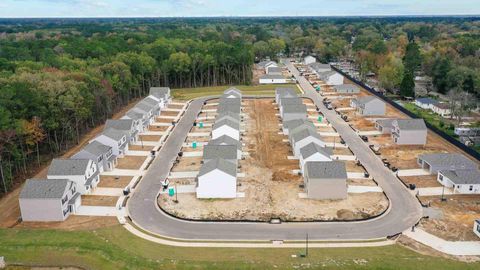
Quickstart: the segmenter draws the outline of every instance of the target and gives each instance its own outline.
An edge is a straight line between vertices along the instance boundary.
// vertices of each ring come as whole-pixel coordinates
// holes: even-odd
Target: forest
[[[127,104],[146,94],[150,86],[166,86],[177,88],[248,84],[252,84],[252,67],[255,62],[268,58],[275,60],[284,55],[314,54],[323,62],[346,60],[354,62],[363,77],[372,72],[377,74],[382,88],[411,97],[413,74],[422,73],[432,77],[435,89],[444,94],[454,91],[478,97],[480,93],[480,19],[475,17],[326,18],[301,18],[192,18],[144,19],[0,19],[0,194],[8,192],[46,162],[78,143],[82,135],[103,122]]]

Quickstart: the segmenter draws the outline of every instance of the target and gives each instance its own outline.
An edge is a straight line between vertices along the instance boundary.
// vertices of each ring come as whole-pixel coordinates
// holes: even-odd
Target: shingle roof
[[[74,183],[70,181],[65,179],[28,179],[25,184],[19,196],[20,199],[61,199],[65,193],[66,190],[69,185]]]
[[[227,104],[238,104],[240,105],[242,100],[239,98],[228,98],[227,95],[221,95],[223,96],[219,99],[219,103],[220,105]]]
[[[48,170],[47,175],[85,175],[88,165],[91,160],[87,159],[53,159],[50,165]]]
[[[133,109],[135,110],[139,110],[147,113],[151,111],[152,109],[153,111],[153,106],[149,104],[142,101],[141,101],[135,105]]]
[[[328,64],[324,64],[317,62],[315,62],[308,65],[309,66],[313,69],[315,70],[324,69],[331,69],[331,66]]]
[[[223,172],[232,176],[236,177],[237,173],[237,164],[223,159],[213,159],[208,161],[203,164],[202,165],[199,172],[198,177],[202,176],[212,171],[217,169]]]
[[[237,159],[237,147],[234,145],[216,145],[209,143],[208,144],[204,146],[203,155],[203,159],[206,160],[212,159],[219,158],[230,160]]]
[[[312,127],[314,127],[314,125],[311,121],[304,119],[292,119],[294,120],[285,121],[283,122],[283,126],[290,131],[300,126],[304,125],[308,125]]]
[[[312,131],[313,132],[317,133],[317,129],[316,128],[313,124],[312,122],[308,121],[307,122],[303,124],[289,129],[289,136],[291,137],[295,135],[297,133],[306,129],[308,129]]]
[[[100,156],[106,153],[111,150],[111,147],[103,144],[97,141],[92,141],[82,149],[82,150],[92,154],[96,156]]]
[[[236,120],[237,122],[240,121],[240,115],[241,114],[230,111],[224,110],[219,112],[216,118],[216,120],[219,120],[224,117],[228,117]]]
[[[229,112],[233,112],[234,113],[239,114],[241,110],[241,106],[240,104],[230,103],[231,104],[225,103],[221,103],[218,107],[217,109],[217,113]]]
[[[208,145],[234,145],[239,150],[241,150],[242,146],[242,144],[241,142],[236,140],[233,138],[232,138],[227,135],[223,135],[215,139],[213,139],[208,142]]]
[[[116,120],[108,119],[105,124],[105,129],[109,129],[110,128],[118,130],[127,131],[131,131],[131,130],[133,127],[133,120],[131,119],[122,119]]]
[[[424,104],[434,104],[438,103],[438,101],[431,98],[417,98],[416,101],[417,101]]]
[[[454,170],[456,171],[449,170],[445,170],[439,172],[448,178],[455,184],[480,184],[480,171],[475,169],[471,169],[469,170]]]
[[[141,101],[147,104],[153,106],[151,107],[156,107],[158,106],[158,102],[152,98],[151,97],[147,97],[145,98]]]
[[[282,106],[294,104],[303,104],[303,101],[298,97],[281,97],[279,101],[279,104]]]
[[[446,103],[435,103],[434,106],[440,109],[450,109],[450,105]]]
[[[306,171],[310,181],[313,179],[347,179],[347,174],[346,170],[345,163],[340,161],[317,161],[313,162],[306,162]]]
[[[334,86],[337,92],[358,92],[361,90],[356,85],[350,84],[344,84],[340,85]]]
[[[277,65],[277,63],[273,61],[262,61],[257,64],[259,67],[265,67],[269,64],[271,64],[269,63]]]
[[[292,88],[288,87],[277,87],[275,90],[275,94],[281,96],[279,97],[292,96],[296,97],[297,95],[296,91]]]
[[[306,128],[302,130],[298,132],[297,132],[291,136],[294,143],[304,139],[308,137],[313,137],[318,139],[321,140],[321,138],[319,134],[315,131],[311,129],[307,128]]]
[[[305,159],[315,154],[316,153],[318,153],[326,157],[330,158],[330,157],[333,153],[332,149],[324,147],[321,146],[313,142],[312,142],[301,148],[300,151],[301,156]]]
[[[129,110],[125,115],[130,118],[134,120],[139,120],[143,118],[144,114],[133,110]]]
[[[268,67],[267,69],[267,73],[269,74],[274,73],[282,73],[282,68],[278,67]]]
[[[426,162],[432,166],[448,167],[453,170],[464,169],[477,169],[478,165],[463,155],[455,153],[431,153],[429,154],[423,154],[418,156],[418,158]]]
[[[119,141],[125,136],[125,131],[118,130],[116,129],[108,128],[103,131],[102,134],[114,140]]]
[[[305,104],[287,104],[284,106],[282,106],[283,113],[307,113],[307,109]]]
[[[284,79],[286,78],[282,75],[264,74],[266,75],[261,76],[260,79]]]
[[[229,119],[222,119],[220,120],[215,122],[213,126],[213,130],[217,129],[225,125],[226,125],[233,128],[234,129],[239,130],[240,128],[240,126],[238,122],[233,121]]]
[[[336,74],[337,74],[337,72],[332,70],[333,71],[327,71],[319,73],[318,76],[321,77],[319,78],[323,80],[327,79],[332,76]]]
[[[392,127],[392,122],[397,119],[377,119],[376,122],[379,125],[383,127]]]
[[[398,126],[400,130],[426,130],[427,128],[423,119],[397,119],[392,122],[393,125],[397,125]]]
[[[170,88],[168,87],[151,87],[150,90],[149,94],[154,96],[158,98],[164,98],[170,92]]]

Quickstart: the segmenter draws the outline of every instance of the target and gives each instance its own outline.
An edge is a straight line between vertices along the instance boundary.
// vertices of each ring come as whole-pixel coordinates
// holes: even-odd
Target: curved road
[[[128,208],[131,218],[135,224],[145,230],[165,237],[196,240],[303,240],[307,232],[310,240],[352,240],[381,238],[399,233],[413,226],[421,217],[421,207],[417,201],[392,173],[349,126],[333,111],[328,110],[324,107],[320,97],[304,77],[299,75],[297,69],[288,62],[287,66],[296,77],[308,97],[312,99],[320,110],[335,128],[367,170],[376,180],[385,192],[391,203],[390,210],[381,216],[371,220],[356,222],[283,223],[282,224],[252,223],[198,222],[185,221],[171,217],[159,210],[156,201],[157,195],[161,187],[161,181],[166,178],[175,159],[204,102],[213,97],[206,97],[194,100],[168,138],[128,202]]]

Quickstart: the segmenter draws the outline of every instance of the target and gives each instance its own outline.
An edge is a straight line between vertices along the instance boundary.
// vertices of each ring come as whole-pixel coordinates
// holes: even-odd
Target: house
[[[451,110],[449,104],[445,103],[437,103],[432,106],[433,113],[434,112],[439,115],[445,118],[451,116]]]
[[[295,119],[307,119],[307,112],[306,105],[304,104],[291,104],[293,105],[288,105],[282,106],[281,112],[281,116],[283,121],[287,121]]]
[[[293,152],[296,158],[300,156],[300,149],[312,142],[324,147],[327,145],[325,143],[317,132],[308,128],[306,128],[299,132],[290,135],[291,144],[293,148]]]
[[[226,160],[231,162],[235,162],[237,159],[241,159],[241,155],[239,156],[238,157],[237,146],[235,145],[216,145],[209,143],[203,147],[203,158],[204,162],[206,162],[213,159],[218,159],[218,158]]]
[[[283,75],[282,68],[278,67],[275,67],[271,66],[273,67],[268,67],[266,71],[266,74],[271,75]]]
[[[267,60],[268,61],[263,61],[258,63],[257,66],[258,69],[262,69],[266,71],[267,68],[270,67],[278,67],[278,64],[276,62]]]
[[[116,120],[108,119],[105,124],[105,128],[103,129],[112,129],[124,132],[127,136],[127,141],[130,143],[136,142],[138,139],[138,131],[134,124],[134,121],[131,119],[122,119]]]
[[[298,97],[297,93],[296,92],[293,88],[285,87],[277,87],[275,90],[275,101],[278,105],[280,98],[289,97]]]
[[[261,76],[259,79],[259,83],[262,84],[283,84],[287,83],[287,79],[282,75],[275,75],[268,74]]]
[[[151,105],[143,101],[141,101],[135,105],[132,109],[134,111],[138,113],[142,113],[147,121],[148,125],[152,124],[154,121],[154,106]]]
[[[81,194],[87,194],[91,192],[98,185],[99,179],[99,172],[98,167],[95,161],[87,159],[53,159],[48,169],[47,174],[47,179],[66,179],[75,182],[77,191]]]
[[[240,123],[242,120],[242,118],[239,113],[237,113],[229,111],[222,111],[217,114],[215,121],[219,121],[225,119],[229,119],[233,121],[238,122]]]
[[[343,76],[335,71],[324,71],[326,72],[322,72],[318,73],[318,75],[319,79],[323,81],[325,84],[330,85],[340,85],[344,83],[344,79]]]
[[[324,72],[331,71],[331,66],[328,64],[324,64],[316,62],[308,65],[310,69],[318,75],[319,74]]]
[[[480,194],[480,171],[477,169],[468,169],[466,170],[443,170],[439,171],[437,177],[437,181],[444,186],[449,188],[453,188],[453,193],[468,194]]]
[[[196,192],[197,198],[235,198],[237,190],[237,164],[221,159],[214,159],[204,163],[201,167],[196,180],[197,182]]]
[[[242,92],[238,89],[234,87],[231,87],[229,88],[223,92],[226,98],[242,98]]]
[[[143,102],[151,106],[152,106],[152,112],[155,117],[160,115],[160,111],[162,107],[160,105],[159,101],[155,99],[150,96],[149,96],[145,98],[141,101]]]
[[[414,104],[419,107],[423,109],[429,110],[433,109],[433,105],[438,103],[438,101],[428,97],[426,98],[419,98],[415,99]]]
[[[455,153],[431,153],[427,154],[422,154],[417,157],[417,162],[421,167],[423,169],[428,170],[431,174],[435,174],[439,171],[444,170],[467,170],[478,169],[478,165],[463,155]]]
[[[310,55],[308,56],[306,56],[303,61],[304,66],[305,65],[309,65],[316,62],[316,58]]]
[[[461,136],[471,136],[475,137],[476,136],[480,136],[480,127],[455,127],[454,132],[456,135]]]
[[[89,142],[97,141],[103,144],[111,147],[114,155],[117,157],[123,157],[128,150],[128,143],[127,136],[125,132],[109,128],[111,129],[105,129],[101,134],[91,141]]]
[[[462,143],[468,146],[475,146],[480,145],[480,136],[463,136],[459,137],[459,139]]]
[[[129,119],[133,120],[133,125],[137,132],[138,133],[146,131],[149,125],[149,119],[145,117],[144,119],[144,113],[140,113],[133,110],[129,110],[121,119]]]
[[[307,195],[307,198],[323,200],[335,200],[347,198],[347,176],[345,163],[338,161],[314,161],[305,163],[304,176],[304,184]]]
[[[478,219],[474,221],[473,231],[479,238],[480,236],[480,219]]]
[[[310,121],[305,119],[292,119],[294,120],[284,121],[283,122],[282,129],[284,134],[287,135],[289,135],[291,131],[301,126],[306,125],[310,126],[315,129],[315,128],[314,124]]]
[[[237,159],[241,159],[242,157],[242,143],[226,135],[224,135],[210,141],[209,140],[208,145],[233,145],[236,147],[237,151]]]
[[[377,119],[375,122],[375,128],[383,134],[391,134],[392,130],[392,122],[397,119]]]
[[[240,114],[241,110],[241,103],[239,102],[226,102],[222,100],[221,100],[218,107],[217,108],[217,112],[218,114],[230,112],[231,113]],[[236,100],[238,99],[231,99],[231,101]]]
[[[299,126],[293,127],[289,130],[289,137],[290,141],[292,144],[293,145],[292,139],[294,135],[307,129],[311,130],[313,132],[317,133],[317,130],[313,123],[309,121],[305,121],[305,123]]]
[[[65,179],[28,179],[22,189],[19,196],[19,203],[21,215],[23,221],[38,222],[42,222],[63,221],[67,219],[71,213],[75,213],[81,202],[81,198],[80,194],[77,190],[75,182]]]
[[[104,171],[110,171],[114,169],[117,164],[117,157],[113,154],[112,147],[103,144],[97,141],[93,141],[87,145],[78,152],[71,157],[74,159],[89,159],[94,161],[97,163],[100,173]]]
[[[364,115],[385,115],[386,107],[385,103],[379,99],[373,96],[364,96],[362,97],[358,97],[351,100],[351,107],[356,108],[356,110],[359,114]]]
[[[313,142],[308,144],[300,149],[299,163],[302,173],[304,173],[305,164],[308,162],[317,161],[332,161],[331,156],[333,153],[332,149],[325,147],[323,147]]]
[[[356,94],[360,92],[360,88],[355,85],[351,84],[342,84],[334,86],[335,91],[340,94]]]
[[[279,109],[280,115],[283,115],[283,108],[286,106],[299,105],[303,105],[303,100],[297,97],[283,97],[281,98],[280,98],[278,106],[279,106]]]
[[[427,128],[423,119],[397,119],[392,122],[392,129],[391,131],[393,142],[399,145],[425,145],[427,141]]]
[[[212,129],[212,139],[216,139],[224,135],[226,135],[236,140],[240,140],[240,127],[239,123],[228,119],[222,119],[222,120],[215,122]]]
[[[165,107],[171,100],[171,89],[168,87],[151,87],[149,93],[150,97],[151,97],[158,100],[160,107],[161,108]]]

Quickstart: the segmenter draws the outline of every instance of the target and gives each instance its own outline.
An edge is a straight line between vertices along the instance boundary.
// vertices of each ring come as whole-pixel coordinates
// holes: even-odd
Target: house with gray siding
[[[19,196],[19,203],[22,221],[31,222],[44,222],[63,221],[67,219],[71,213],[75,213],[81,202],[81,198],[80,194],[76,189],[76,184],[72,181],[65,179],[28,179],[22,189]]]
[[[53,159],[48,169],[47,174],[47,179],[66,179],[75,182],[77,191],[81,194],[88,194],[94,189],[95,189],[99,182],[99,172],[98,167],[95,161],[88,159]]]
[[[89,159],[94,161],[97,163],[100,173],[104,171],[110,171],[114,169],[117,164],[117,157],[113,153],[112,147],[103,144],[97,141],[93,141],[87,145],[78,152],[71,157],[74,159]]]
[[[347,199],[347,175],[345,163],[340,161],[312,161],[306,163],[304,173],[304,182],[305,190],[307,194],[307,198],[321,200],[330,200]]]
[[[423,119],[397,119],[392,122],[392,128],[391,132],[392,138],[394,143],[400,145],[425,145],[427,141],[427,128]]]
[[[452,171],[461,170],[467,170],[478,169],[478,165],[474,162],[461,154],[453,153],[430,153],[428,154],[422,154],[417,157],[417,162],[423,169],[428,170],[431,174],[435,174],[439,171],[446,170],[454,170]]]
[[[141,113],[132,109],[128,111],[127,112],[121,119],[130,119],[134,121],[134,125],[135,129],[139,132],[143,132],[147,130],[150,124],[150,120],[147,114],[145,113]]]
[[[362,96],[364,97],[359,97],[352,99],[350,106],[357,109],[355,110],[361,115],[367,116],[368,115],[385,115],[386,109],[386,104],[381,100],[376,97],[372,96]]]

